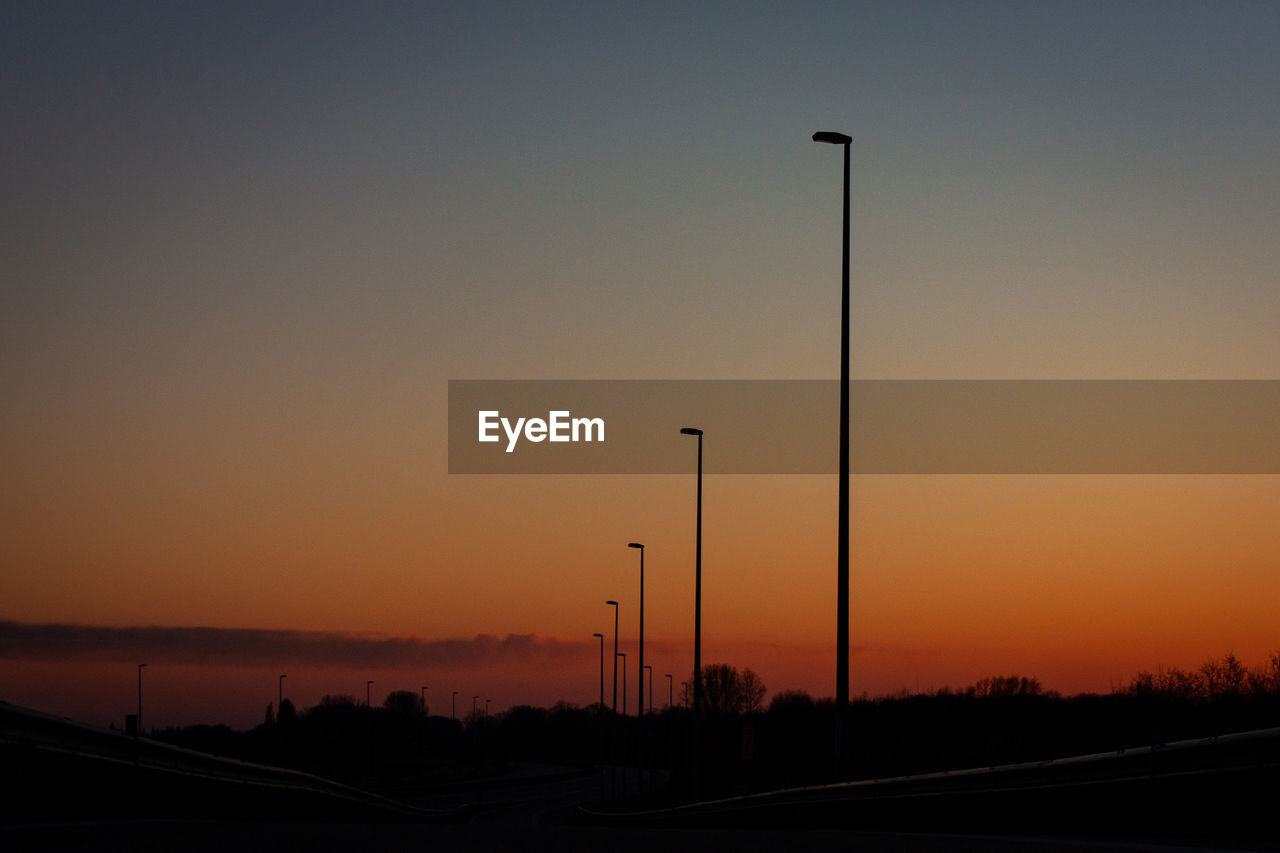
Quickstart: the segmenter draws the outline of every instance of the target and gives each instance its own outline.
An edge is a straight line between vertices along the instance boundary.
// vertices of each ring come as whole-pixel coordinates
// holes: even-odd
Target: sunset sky
[[[689,476],[497,476],[448,474],[445,412],[449,379],[834,379],[839,373],[840,149],[809,141],[817,129],[852,135],[852,354],[855,379],[1280,379],[1280,109],[1280,4],[1262,2],[864,3],[5,3],[0,9],[0,699],[100,724],[121,724],[136,702],[136,664],[146,660],[147,726],[200,722],[257,723],[286,671],[286,693],[304,707],[329,694],[429,689],[434,713],[489,697],[493,707],[596,700],[600,631],[612,634],[611,597],[622,602],[621,648],[634,653],[639,578],[633,540],[646,542],[646,661],[655,665],[655,706],[692,671],[695,442],[672,434]],[[1109,690],[1142,668],[1189,667],[1232,650],[1249,665],[1280,649],[1275,614],[1280,597],[1280,476],[863,476],[852,479],[852,694],[962,686],[992,674],[1023,674],[1064,692]],[[720,476],[705,481],[703,658],[755,669],[769,688],[834,694],[836,484],[834,476]]]

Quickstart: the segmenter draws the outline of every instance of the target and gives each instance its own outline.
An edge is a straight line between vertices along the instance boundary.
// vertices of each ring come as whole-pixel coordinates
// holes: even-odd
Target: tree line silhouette
[[[1043,688],[1036,679],[1014,675],[985,678],[969,686],[853,699],[847,722],[851,761],[843,770],[833,764],[834,701],[798,691],[777,692],[766,704],[766,687],[754,672],[719,663],[704,667],[704,716],[698,721],[683,702],[641,717],[617,715],[595,703],[584,707],[561,702],[549,708],[519,705],[489,716],[480,709],[460,720],[428,713],[418,693],[397,690],[372,709],[348,695],[330,695],[301,712],[288,700],[268,709],[264,723],[246,732],[223,726],[194,726],[158,732],[160,738],[183,746],[251,761],[290,767],[388,793],[443,789],[496,775],[515,762],[545,762],[582,766],[644,767],[673,780],[668,794],[648,785],[647,796],[655,800],[687,796],[689,775],[698,767],[699,795],[741,793],[848,778],[875,778],[1047,759],[1276,726],[1280,723],[1280,653],[1273,653],[1261,667],[1248,668],[1232,653],[1191,670],[1169,669],[1140,673],[1108,692],[1067,696]]]

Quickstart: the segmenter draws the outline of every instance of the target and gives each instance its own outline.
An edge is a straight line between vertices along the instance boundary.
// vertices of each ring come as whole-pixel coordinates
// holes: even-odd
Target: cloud
[[[225,666],[310,665],[367,667],[434,666],[501,663],[550,664],[576,660],[596,651],[595,643],[572,642],[530,634],[480,635],[470,638],[427,640],[418,637],[357,633],[202,627],[107,627],[52,623],[34,624],[0,620],[0,659],[46,661],[58,660],[163,661],[193,665]]]

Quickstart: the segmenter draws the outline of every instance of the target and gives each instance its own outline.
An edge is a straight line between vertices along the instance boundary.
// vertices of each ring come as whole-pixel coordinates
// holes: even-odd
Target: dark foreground
[[[193,851],[245,851],[249,853],[294,849],[306,851],[399,850],[466,851],[558,851],[562,853],[636,853],[731,850],[737,853],[774,853],[787,850],[858,851],[862,853],[906,853],[944,851],[995,851],[1001,853],[1036,851],[1278,850],[1279,846],[1209,840],[1193,842],[1164,839],[1113,839],[978,835],[799,830],[665,829],[620,829],[562,826],[517,827],[456,825],[354,824],[331,825],[186,821],[144,822],[12,827],[0,829],[0,848],[15,851]]]

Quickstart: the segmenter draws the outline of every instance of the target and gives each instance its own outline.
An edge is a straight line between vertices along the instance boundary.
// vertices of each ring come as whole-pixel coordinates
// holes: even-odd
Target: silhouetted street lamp
[[[849,681],[849,439],[850,317],[850,163],[851,137],[837,132],[816,132],[812,141],[842,145],[844,154],[843,169],[843,230],[842,253],[841,340],[841,352],[838,499],[837,589],[836,757],[842,768],[845,760],[845,728],[848,709]]]
[[[694,707],[695,715],[701,715],[702,699],[701,647],[701,559],[703,436],[703,430],[686,426],[680,430],[680,434],[698,436],[697,485],[697,507],[695,565],[695,619],[694,642]]]
[[[651,715],[652,711],[652,681],[653,669],[651,665],[644,665],[644,670],[648,671],[648,686],[649,706],[648,710]],[[641,697],[641,703],[643,706],[643,691]],[[643,690],[643,677],[641,684]]]
[[[485,698],[485,704],[484,715],[486,719],[489,714],[489,705],[492,699],[488,698]]]
[[[615,609],[614,653],[612,697],[613,712],[617,714],[617,699],[618,677],[617,668],[618,642],[619,618],[619,602],[612,600],[608,600],[605,605],[612,605]]]
[[[142,669],[146,667],[147,663],[139,663],[137,667],[138,671],[137,706],[137,733],[140,737],[143,731],[142,702]]]
[[[669,695],[668,708],[670,709],[673,703],[673,675],[669,673],[665,675],[669,683]]]
[[[627,547],[640,550],[640,580],[639,619],[638,668],[639,687],[640,691],[639,696],[643,697],[644,635],[644,563],[645,547],[642,543],[630,542]],[[643,716],[643,701],[641,701],[638,716]]]
[[[622,681],[623,691],[622,710],[621,715],[626,716],[626,656],[627,656],[625,652],[617,652],[615,655],[615,663],[617,657],[622,657],[622,663],[623,679]]]
[[[604,634],[596,632],[592,636],[600,639],[600,668],[599,707],[602,712],[604,708],[603,700],[604,694]]]
[[[277,718],[283,701],[283,682],[287,675],[285,674],[280,674],[278,680],[278,691],[277,714]]]

